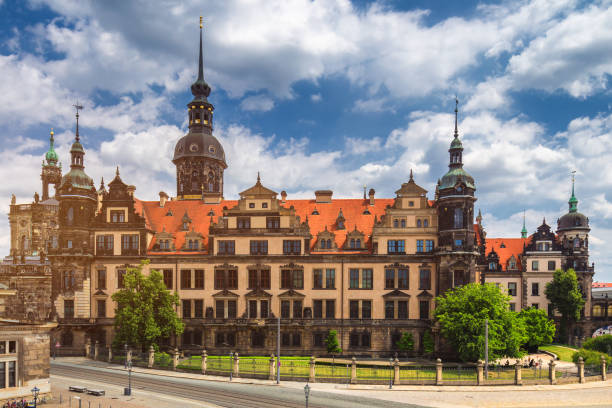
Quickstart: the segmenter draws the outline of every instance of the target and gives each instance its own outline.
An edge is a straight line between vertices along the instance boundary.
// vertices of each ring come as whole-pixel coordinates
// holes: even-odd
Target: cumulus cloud
[[[250,96],[243,99],[240,106],[243,110],[250,111],[257,111],[266,112],[272,110],[274,107],[274,101],[270,97],[263,95],[253,95],[255,96]]]

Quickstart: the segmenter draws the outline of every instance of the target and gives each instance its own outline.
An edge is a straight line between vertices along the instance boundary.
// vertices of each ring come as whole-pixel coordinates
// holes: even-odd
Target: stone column
[[[175,372],[176,370],[178,365],[179,355],[178,349],[174,348],[176,349],[172,350],[172,360],[173,358],[172,368]]]
[[[275,361],[274,354],[271,354],[269,362],[269,380],[275,380]]]
[[[440,358],[439,357],[436,361],[436,385],[442,385],[443,383],[443,366],[442,362]]]
[[[517,361],[515,365],[515,385],[522,385],[522,365]]]
[[[112,356],[113,358],[112,351],[112,346],[108,348],[108,362],[111,363],[112,361]]]
[[[310,367],[309,374],[309,382],[313,382],[314,383],[316,378],[315,374],[315,368],[316,364],[315,357],[313,356],[311,356],[310,360],[310,364],[309,369]]]
[[[601,377],[602,381],[606,381],[607,377],[606,368],[607,370],[607,363],[605,358],[602,354],[601,359]]]
[[[155,356],[155,350],[153,346],[151,345],[148,352],[148,368],[153,368],[154,364]]]
[[[236,353],[234,353],[233,372],[233,376],[235,377],[239,377],[239,355],[237,351]]]
[[[393,365],[394,367],[394,384],[399,385],[400,383],[400,368],[399,361],[397,357],[395,357]]]
[[[90,352],[91,348],[91,344],[90,343],[86,343],[85,346],[85,354],[86,358],[89,358],[91,353]]]
[[[584,361],[582,357],[579,357],[578,362],[578,367],[579,381],[580,383],[584,383],[585,382],[584,367]]]
[[[201,372],[202,374],[206,374],[207,366],[207,353],[206,349],[204,349],[202,350],[201,359],[202,357]]]
[[[356,365],[356,358],[354,357],[352,357],[351,372],[351,374],[350,383],[355,385],[357,376]]]
[[[477,385],[484,385],[484,365],[482,360],[478,360],[477,365]]]
[[[94,350],[94,360],[97,360],[99,355],[99,340],[97,340],[95,341]]]
[[[558,364],[553,359],[549,365],[549,378],[550,384],[554,384],[553,385],[557,383],[556,376],[556,365]]]

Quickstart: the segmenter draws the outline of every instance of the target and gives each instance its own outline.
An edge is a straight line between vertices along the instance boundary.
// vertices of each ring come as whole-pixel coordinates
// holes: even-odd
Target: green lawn
[[[563,345],[554,344],[552,345],[540,346],[538,349],[551,352],[557,355],[561,361],[572,362],[572,357],[574,353],[577,349],[569,346]]]

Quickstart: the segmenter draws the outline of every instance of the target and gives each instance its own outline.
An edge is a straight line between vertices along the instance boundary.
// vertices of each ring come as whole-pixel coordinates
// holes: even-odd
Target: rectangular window
[[[424,248],[423,243],[424,245],[424,241],[422,240],[417,240],[417,253],[419,253],[423,252]]]
[[[351,300],[350,303],[350,318],[353,319],[358,319],[359,317],[359,301],[357,300]]]
[[[215,290],[221,290],[225,288],[225,271],[223,270],[215,270],[214,277],[214,286]]]
[[[252,318],[257,318],[257,301],[255,300],[249,300],[249,317]]]
[[[268,229],[279,229],[280,227],[280,217],[266,217],[266,225]]]
[[[314,347],[324,347],[325,345],[325,341],[326,337],[324,333],[314,333],[313,336],[313,343]]]
[[[191,300],[183,300],[182,302],[183,308],[183,312],[182,317],[185,318],[191,318]]]
[[[126,270],[120,269],[121,270],[117,270],[117,288],[121,289],[124,288],[125,288],[125,284],[124,279],[126,272]]]
[[[388,253],[390,254],[397,253],[401,254],[405,253],[405,241],[403,240],[388,240]]]
[[[509,303],[509,310],[512,311],[516,311],[516,304],[514,303]]]
[[[327,289],[331,289],[335,288],[335,269],[326,269],[326,287]]]
[[[113,255],[113,235],[98,235],[96,238],[96,250],[97,254],[102,255]]]
[[[297,347],[299,347],[301,344],[301,337],[299,333],[294,333],[292,339],[292,346]]]
[[[429,301],[427,300],[422,300],[420,301],[419,302],[419,313],[420,319],[424,319],[425,320],[429,319]]]
[[[395,317],[395,302],[393,301],[385,301],[385,318],[388,319],[394,319]]]
[[[372,289],[373,287],[373,270],[371,269],[362,269],[362,289]]]
[[[409,287],[409,283],[408,270],[406,269],[398,269],[398,275],[397,288],[402,289],[408,289]]]
[[[408,319],[408,302],[406,301],[398,301],[398,319]]]
[[[283,254],[288,255],[299,255],[301,252],[301,241],[299,240],[283,240]]]
[[[537,261],[532,261],[532,270],[534,271],[538,271],[539,267],[539,262]]]
[[[63,278],[62,285],[63,289],[67,290],[71,290],[74,289],[76,281],[75,280],[74,271],[70,270],[68,270],[63,272]]]
[[[328,319],[335,319],[335,300],[331,299],[332,300],[326,300],[326,316],[324,316]]]
[[[106,271],[105,269],[101,269],[97,271],[97,289],[101,290],[105,290],[106,288]]]
[[[371,301],[369,300],[362,300],[362,319],[370,319],[371,317]]]
[[[266,240],[251,240],[250,243],[250,254],[253,255],[267,255],[268,253],[268,241]]]
[[[313,272],[313,289],[322,289],[323,287],[323,270],[321,269],[314,269]]]
[[[133,255],[138,254],[138,245],[139,235],[135,234],[122,234],[121,237],[122,244],[121,247],[121,251],[122,255]]]
[[[203,318],[203,307],[204,303],[202,299],[198,299],[194,300],[194,317],[197,318]]]
[[[268,300],[261,300],[260,303],[260,317],[263,319],[268,318],[269,314],[269,304]]]
[[[322,318],[323,316],[323,301],[321,300],[314,300],[313,303],[313,317],[316,318]]]
[[[218,254],[221,255],[234,255],[235,253],[235,241],[233,240],[219,240],[218,243]]]
[[[359,287],[359,269],[350,269],[349,274],[350,272],[350,283],[349,287],[352,289],[358,289]]]
[[[539,309],[539,305],[538,303],[534,303],[530,306],[535,309]]]
[[[303,270],[295,270],[291,272],[293,276],[292,288],[295,289],[303,289],[304,286],[303,281]]]
[[[110,213],[111,222],[114,223],[121,223],[125,222],[125,212],[122,210],[111,210]]]
[[[430,290],[431,288],[431,271],[428,269],[420,269],[419,276],[419,290]]]
[[[281,270],[281,289],[303,289],[303,270]]]
[[[100,318],[105,318],[106,316],[106,300],[97,300],[97,317]]]
[[[426,252],[432,252],[434,247],[434,240],[426,240],[425,243],[426,244],[425,249]]]
[[[15,387],[16,385],[16,361],[9,361],[8,364],[8,386],[11,387]]]
[[[548,271],[554,271],[556,268],[556,261],[552,260],[554,261],[548,261]]]
[[[291,286],[291,270],[281,270],[281,289],[289,289]]]
[[[224,309],[225,301],[223,300],[216,300],[215,305],[215,316],[217,319],[221,319],[225,318]]]
[[[258,287],[258,270],[256,270],[250,269],[252,270],[248,270],[248,289],[254,289]]]
[[[287,347],[288,345],[289,347],[291,342],[290,339],[291,338],[290,333],[281,333],[281,345]]]
[[[74,318],[74,300],[69,300],[65,299],[64,302],[64,318]]]
[[[232,318],[232,319],[236,318],[237,314],[237,302],[234,300],[229,300],[227,301],[228,311],[228,318]]]
[[[181,270],[181,289],[191,289],[191,270]]]
[[[296,318],[302,318],[302,301],[300,300],[296,300],[294,301],[293,302],[293,317]]]
[[[204,289],[204,270],[196,269],[195,272],[195,289]]]
[[[534,296],[539,296],[539,283],[532,283],[532,291],[531,295]]]
[[[271,283],[270,275],[270,271],[269,269],[259,270],[260,274],[260,288],[263,289],[270,289],[271,286],[270,281]]]
[[[516,282],[509,282],[508,285],[508,294],[511,296],[517,296],[517,286]]]
[[[237,228],[240,229],[250,229],[250,217],[238,217],[237,220]]]
[[[163,277],[164,283],[167,289],[172,289],[173,287],[173,271],[168,269],[164,269],[163,272]]]
[[[238,289],[238,277],[237,270],[235,269],[230,269],[228,270],[227,271],[227,289]]]
[[[281,302],[281,317],[286,319],[289,318],[290,318],[290,301],[284,300],[282,301]]]
[[[395,287],[395,270],[393,269],[386,269],[385,272],[385,288],[388,289],[394,289]]]
[[[6,362],[0,362],[0,389],[6,388]]]

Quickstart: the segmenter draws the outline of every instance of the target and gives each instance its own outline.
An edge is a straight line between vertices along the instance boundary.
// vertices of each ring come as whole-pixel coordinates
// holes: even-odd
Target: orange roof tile
[[[593,282],[592,285],[593,288],[608,288],[612,287],[612,283],[604,282]]]
[[[519,256],[522,254],[524,245],[530,244],[531,237],[526,238],[486,238],[486,247],[485,254],[488,256],[493,249],[499,257],[499,263],[504,271],[506,271],[508,260],[514,255],[517,261],[517,267],[521,270],[521,265],[519,261]]]

